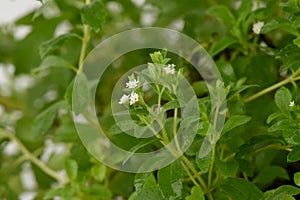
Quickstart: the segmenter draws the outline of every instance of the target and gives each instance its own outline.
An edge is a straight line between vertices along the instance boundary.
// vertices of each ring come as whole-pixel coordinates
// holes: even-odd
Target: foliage
[[[300,191],[299,161],[300,157],[300,88],[300,0],[264,0],[248,1],[221,0],[199,1],[166,0],[162,1],[147,0],[140,4],[135,1],[85,0],[49,0],[41,1],[41,7],[16,21],[13,25],[3,25],[0,29],[0,144],[0,199],[19,199],[30,192],[38,199],[53,199],[58,196],[64,199],[128,199],[132,200],[183,199],[190,200],[197,199],[299,199]],[[159,148],[175,137],[181,122],[180,103],[171,92],[183,77],[189,81],[197,95],[200,115],[196,127],[196,135],[191,145],[181,157],[170,165],[151,173],[140,173],[134,174],[121,172],[104,165],[91,156],[78,137],[71,115],[80,113],[87,108],[90,100],[83,96],[88,96],[89,88],[86,78],[82,72],[84,60],[88,54],[101,40],[125,30],[148,26],[166,27],[180,31],[198,41],[207,51],[216,63],[225,85],[227,102],[225,123],[219,139],[211,152],[204,157],[199,157],[199,151],[209,127],[213,109],[209,89],[202,78],[188,63],[165,50],[145,49],[131,52],[117,59],[104,73],[105,79],[100,81],[95,100],[98,119],[104,130],[115,144],[132,152],[144,152]],[[126,105],[133,120],[116,124],[111,115],[111,95],[117,80],[134,66],[147,63],[147,72],[133,73],[127,81],[138,81],[136,86],[125,88],[123,92],[129,99]],[[160,127],[162,122],[166,122],[155,138],[138,140],[145,133],[133,125],[147,126],[154,117]],[[169,81],[170,86],[151,84],[148,92],[142,91],[143,83],[162,79]],[[31,29],[24,38],[17,38],[14,31],[25,25]],[[75,76],[80,83],[79,93],[72,94]],[[30,171],[35,184],[23,183]],[[139,137],[134,139],[123,133],[129,130]],[[72,107],[72,98],[80,99]],[[168,113],[166,117],[160,111]]]

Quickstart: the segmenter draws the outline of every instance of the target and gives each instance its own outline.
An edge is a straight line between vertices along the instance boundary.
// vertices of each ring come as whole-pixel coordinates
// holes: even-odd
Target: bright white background
[[[0,0],[0,24],[3,24],[10,23],[22,16],[28,13],[32,10],[40,6],[41,4],[39,1],[35,0]]]

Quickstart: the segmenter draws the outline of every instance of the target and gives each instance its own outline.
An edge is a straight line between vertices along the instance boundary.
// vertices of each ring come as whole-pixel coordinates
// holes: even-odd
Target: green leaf
[[[70,34],[70,33],[68,34],[64,34],[54,38],[50,40],[45,41],[40,45],[39,50],[39,54],[41,58],[42,59],[46,58],[45,57],[61,47],[67,39],[74,37],[79,38],[79,36],[75,34]]]
[[[225,177],[229,177],[235,175],[237,173],[239,166],[239,165],[238,161],[234,160],[229,161],[225,162],[218,160],[216,162],[216,167],[221,174],[222,175]]]
[[[298,129],[298,125],[294,121],[287,119],[283,119],[279,121],[278,121],[274,124],[267,130],[270,132],[281,131],[285,131],[294,130]]]
[[[254,173],[254,170],[251,164],[248,160],[242,159],[237,160],[239,161],[239,171],[246,173],[247,176],[252,177],[253,177]]]
[[[167,64],[170,60],[170,58],[166,58],[166,52],[165,50],[163,51],[157,51],[153,53],[150,53],[150,56],[153,63],[163,65]],[[148,63],[148,65],[156,67],[157,66],[150,63]],[[155,71],[157,71],[156,69]]]
[[[49,130],[53,123],[60,108],[67,106],[65,101],[61,101],[52,105],[38,115],[37,116],[34,120],[32,128],[32,132],[34,136],[34,137],[38,137],[41,135],[43,135]]]
[[[287,162],[295,162],[300,160],[300,147],[298,146],[294,146],[296,147],[293,147],[292,151],[288,154],[287,158]]]
[[[288,19],[282,18],[278,18],[276,19],[272,19],[272,20],[268,22],[262,27],[261,32],[262,33],[264,34],[272,31],[277,29],[281,29],[296,36],[298,36],[298,31],[292,27],[291,23]]]
[[[95,180],[100,181],[98,182],[102,182],[105,178],[106,172],[106,166],[105,166],[101,164],[97,165],[96,165],[91,168],[91,173]]]
[[[163,110],[166,111],[171,110],[176,108],[180,108],[180,104],[177,100],[173,100],[171,101],[170,101],[165,104],[164,103]]]
[[[300,194],[300,189],[296,187],[289,185],[282,185],[276,189],[269,191],[267,191],[264,195],[264,200],[276,200],[291,199],[287,197],[292,197],[292,196]]]
[[[56,197],[61,197],[65,199],[75,200],[76,191],[74,187],[70,186],[66,186],[63,188],[58,188],[52,189],[46,193],[43,197],[43,200],[54,199]]]
[[[226,121],[222,131],[222,134],[224,134],[235,128],[244,124],[245,124],[251,120],[251,117],[247,116],[236,115],[232,116]]]
[[[91,27],[95,32],[99,32],[102,28],[105,22],[107,13],[105,7],[101,1],[94,1],[89,5],[87,5],[82,8],[81,12],[82,22],[87,25]]]
[[[67,88],[64,95],[64,98],[68,105],[70,110],[72,110],[72,99],[73,91],[74,83],[76,78],[74,78],[70,83]]]
[[[74,160],[70,159],[66,161],[65,164],[65,169],[68,176],[71,180],[75,180],[77,178],[78,168],[77,162]]]
[[[252,87],[258,87],[258,85],[240,85],[242,86],[238,86],[230,90],[229,94],[228,95],[228,100],[232,99],[233,98],[237,95],[244,91],[244,90],[248,89]]]
[[[91,196],[88,195],[95,197],[90,199],[111,199],[112,197],[113,196],[111,191],[106,187],[102,185],[98,184],[93,184],[88,187],[84,186],[84,188],[83,190],[87,196],[87,198]]]
[[[203,158],[199,158],[199,156],[196,157],[196,163],[198,167],[199,167],[202,172],[206,173],[208,170],[212,160],[212,153],[210,150],[209,154],[208,154],[204,157]]]
[[[221,5],[217,5],[213,7],[212,6],[209,10],[208,8],[207,14],[213,17],[216,17],[221,19],[225,22],[230,25],[234,25],[235,23],[235,18],[231,12],[228,7]]]
[[[137,174],[136,174],[134,182],[135,189],[137,193],[139,193],[145,188],[152,187],[157,185],[155,178],[153,175],[154,174],[148,173],[139,173]]]
[[[277,178],[283,179],[285,180],[289,180],[289,176],[285,169],[279,166],[266,166],[268,167],[264,167],[255,178],[254,177],[253,183],[258,183],[266,185],[266,184],[270,184]]]
[[[271,135],[258,135],[260,136],[255,136],[251,138],[248,142],[239,147],[239,149],[236,154],[235,158],[240,158],[248,156],[252,154],[257,150],[271,144],[276,144],[280,145],[283,143],[282,138],[277,136]]]
[[[286,130],[284,131],[282,137],[283,135],[283,137],[287,143],[288,144],[294,145],[296,146],[300,144],[300,130],[298,129],[294,130]]]
[[[290,111],[289,110],[289,104],[292,99],[292,96],[289,90],[285,87],[282,87],[276,91],[275,96],[275,103],[280,110],[284,112]]]
[[[240,178],[228,178],[223,182],[222,182],[220,186],[222,191],[230,196],[232,200],[242,200],[240,199],[254,200],[261,199],[263,195],[262,191],[253,184],[252,183]]]
[[[57,171],[62,170],[65,168],[65,164],[64,166],[66,159],[68,159],[70,157],[70,153],[68,149],[67,150],[63,152],[57,153],[52,154],[47,162],[47,165],[52,169]]]
[[[87,108],[90,102],[90,93],[88,83],[88,81],[85,75],[81,73],[79,74],[78,74],[75,80],[73,89],[72,98],[72,108],[76,115],[80,114],[81,113]]]
[[[268,116],[267,121],[266,119],[267,124],[270,124],[274,119],[286,117],[285,116],[282,112],[274,112],[276,113],[272,113],[272,114]]]
[[[194,90],[196,95],[199,96],[204,96],[207,92],[208,94],[208,89],[206,84],[205,81],[201,80],[202,81],[196,81],[192,83],[193,90]]]
[[[165,199],[162,195],[161,191],[158,186],[153,186],[155,187],[150,187],[141,191],[137,196],[135,200],[165,200]]]
[[[132,130],[134,130],[137,125],[137,121],[131,120],[126,120],[122,121],[117,122],[119,123],[114,124],[110,127],[109,132],[110,134],[115,135],[125,132]]]
[[[294,56],[297,55],[298,55],[299,48],[295,45],[294,44],[290,44],[286,46],[279,51],[276,56],[276,59],[289,59],[289,58]]]
[[[181,199],[182,187],[183,187],[182,182],[182,167],[180,161],[177,160],[177,161],[166,167],[159,170],[158,173],[158,181],[159,187],[161,190],[163,194],[166,199],[173,199],[173,200],[177,199]]]
[[[296,172],[294,175],[294,181],[297,186],[300,186],[300,172]]]
[[[238,42],[237,41],[235,38],[229,37],[224,37],[214,43],[213,44],[210,49],[209,52],[210,55],[213,56],[217,55],[219,53],[227,48],[231,45]]]
[[[300,36],[297,37],[297,38],[293,40],[293,43],[299,47],[300,49]]]
[[[299,50],[299,46],[297,46],[294,44],[289,44],[283,48],[277,53],[276,58],[277,59],[281,59],[281,60],[283,64],[281,68],[280,67],[280,72],[282,73],[286,72],[289,68],[297,69],[300,64],[300,57],[298,52]]]
[[[243,0],[241,2],[241,4],[238,10],[238,17],[237,21],[240,26],[242,29],[243,33],[246,33],[248,30],[249,23],[247,23],[249,20],[249,15],[251,14],[253,6],[253,1]]]
[[[161,191],[156,182],[154,175],[151,173],[139,173],[141,174],[136,174],[136,176],[134,182],[135,189],[137,193],[137,196],[135,200],[162,200],[164,199]]]
[[[288,12],[296,12],[300,10],[300,5],[299,0],[290,0],[286,2],[281,4],[281,6],[284,8],[282,9]]]
[[[80,139],[76,131],[76,129],[74,126],[73,120],[72,122],[71,120],[67,122],[65,120],[63,126],[60,126],[54,130],[53,137],[53,142],[61,142],[68,143],[79,142],[80,140]]]
[[[233,68],[231,64],[227,62],[223,61],[220,61],[216,62],[216,64],[221,74],[223,80],[226,86],[227,85],[233,85],[236,81],[236,76]]]
[[[129,197],[128,200],[136,200],[137,196],[137,192],[133,192]]]
[[[122,163],[123,164],[125,164],[135,153],[135,152],[144,147],[158,140],[154,139],[151,139],[153,140],[146,140],[142,141],[136,145],[131,148],[126,155]]]
[[[64,68],[70,69],[76,72],[77,70],[74,66],[62,58],[58,56],[49,55],[51,56],[47,56],[42,62],[41,65],[33,70],[33,74],[37,74],[42,71],[53,67]]]
[[[185,200],[205,200],[205,198],[204,194],[201,190],[201,189],[195,186],[191,189],[191,195],[186,197]]]

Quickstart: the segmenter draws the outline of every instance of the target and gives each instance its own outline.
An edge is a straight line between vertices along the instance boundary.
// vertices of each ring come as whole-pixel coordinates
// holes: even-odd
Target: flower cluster
[[[132,105],[137,102],[138,102],[139,98],[139,94],[133,91],[128,95],[127,94],[123,94],[119,101],[119,104],[124,104],[129,102],[130,105]],[[126,88],[131,89],[136,89],[138,87],[139,81],[134,78],[134,75],[133,75],[129,77],[129,81],[126,84]]]
[[[130,81],[126,83],[126,87],[130,89],[133,89],[137,87],[139,82],[139,80],[138,82],[135,78],[133,81],[128,80]]]
[[[125,94],[122,95],[118,103],[122,105],[123,104],[125,104],[129,102],[130,105],[132,105],[139,101],[139,94],[135,91],[139,85],[142,86],[142,90],[149,90],[146,88],[150,86],[145,82],[140,84],[139,78],[138,81],[132,73],[132,75],[128,77],[129,81],[125,83],[126,90]],[[174,75],[176,72],[175,67],[177,66],[174,64],[166,64],[168,65],[164,65],[163,70],[166,76],[167,75]]]
[[[175,74],[175,66],[177,65],[173,64],[168,64],[165,68],[164,66],[164,70],[166,74]]]

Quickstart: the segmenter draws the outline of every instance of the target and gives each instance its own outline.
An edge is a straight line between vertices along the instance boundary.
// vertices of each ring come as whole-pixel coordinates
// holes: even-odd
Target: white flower
[[[256,22],[258,23],[253,24],[252,31],[256,34],[260,34],[261,30],[264,25],[264,22],[260,21]]]
[[[15,67],[11,64],[4,64],[0,63],[0,93],[1,95],[6,97],[11,96],[11,87],[13,84],[13,77],[15,69]]]
[[[16,91],[24,91],[28,89],[33,86],[35,82],[34,78],[28,75],[27,75],[23,74],[25,75],[20,75],[15,78],[14,86]]]
[[[136,102],[138,101],[139,95],[137,93],[133,92],[130,94],[129,100],[130,98],[130,105],[132,105]]]
[[[132,89],[136,88],[138,86],[139,80],[138,82],[135,78],[133,81],[130,81],[126,83],[126,87]]]
[[[164,68],[164,72],[165,70],[166,74],[175,74],[175,68],[174,70],[175,66],[174,64],[169,64],[165,67]]]
[[[128,102],[129,96],[130,95],[122,94],[124,95],[120,98],[119,103],[119,104],[123,104],[127,102]]]
[[[18,144],[16,142],[12,141],[10,142],[5,146],[4,145],[4,149],[3,151],[5,155],[13,156],[18,154],[20,150]]]
[[[292,100],[289,105],[291,107],[293,107],[295,104],[294,100],[293,102]]]

